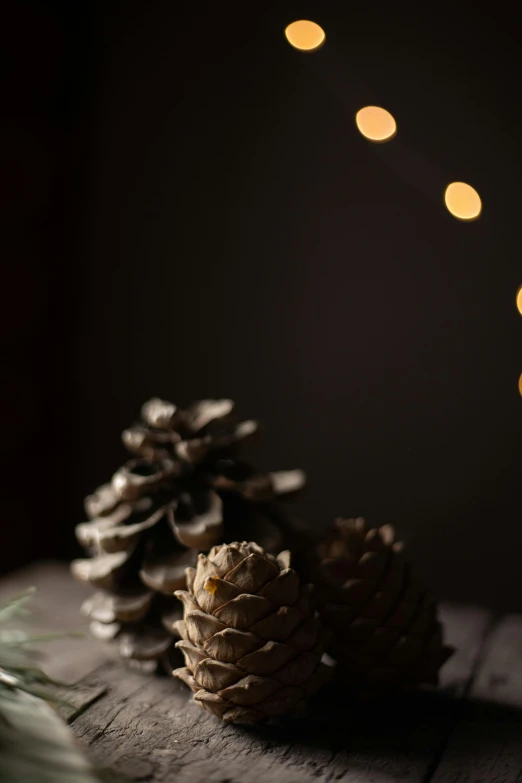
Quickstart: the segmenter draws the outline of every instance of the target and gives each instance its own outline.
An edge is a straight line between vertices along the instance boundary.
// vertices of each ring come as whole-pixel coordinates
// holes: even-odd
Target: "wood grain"
[[[480,609],[448,605],[441,608],[448,642],[460,648],[442,670],[441,689],[363,705],[351,703],[336,686],[329,685],[309,706],[306,714],[250,729],[225,725],[192,703],[186,687],[170,678],[140,675],[115,659],[112,649],[92,639],[54,641],[53,674],[81,680],[76,700],[67,716],[78,738],[87,745],[96,763],[127,775],[131,780],[164,783],[313,783],[430,783],[496,781],[515,783],[520,770],[517,739],[519,696],[518,683],[522,683],[521,620],[512,616],[492,627],[490,614]],[[0,583],[0,596],[30,582],[37,585],[37,623],[59,631],[86,627],[77,612],[85,592],[82,586],[73,584],[64,566],[45,565]],[[490,748],[482,762],[476,762],[477,743]],[[488,696],[496,705],[482,704]],[[483,771],[497,777],[480,777]]]
[[[498,620],[493,629],[485,645],[479,669],[473,685],[471,694],[472,698],[514,707],[522,710],[522,617],[518,615],[509,615]]]
[[[522,780],[522,617],[512,615],[497,620],[484,644],[469,692],[469,701],[463,705],[460,717],[434,775],[431,783],[514,783]]]

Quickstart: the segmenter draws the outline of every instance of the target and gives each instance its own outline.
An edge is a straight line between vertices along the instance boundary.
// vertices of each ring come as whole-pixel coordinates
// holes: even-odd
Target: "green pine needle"
[[[54,711],[45,701],[19,689],[0,687],[0,780],[4,783],[74,783],[98,783],[98,779],[93,769],[80,752],[70,731]]]
[[[13,619],[18,619],[25,614],[29,614],[26,605],[35,592],[35,587],[30,587],[20,594],[12,597],[0,605],[0,625],[3,625]]]
[[[52,699],[44,687],[57,684],[34,665],[37,655],[32,647],[33,643],[64,637],[53,634],[44,634],[32,637],[24,631],[12,627],[12,623],[28,615],[27,604],[34,592],[32,588],[0,605],[0,783],[99,783],[107,778],[105,773],[95,770],[83,755],[72,733],[49,703]]]

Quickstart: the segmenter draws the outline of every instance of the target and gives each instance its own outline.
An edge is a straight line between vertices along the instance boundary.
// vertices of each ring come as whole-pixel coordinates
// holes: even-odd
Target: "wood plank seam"
[[[434,777],[447,749],[452,736],[461,721],[465,703],[466,703],[473,689],[478,674],[487,654],[488,645],[489,641],[502,621],[503,615],[499,613],[492,614],[484,629],[482,636],[478,653],[473,663],[470,675],[462,692],[461,698],[455,701],[454,717],[448,725],[441,742],[430,764],[421,783],[429,783]]]
[[[81,706],[71,715],[66,718],[66,722],[70,725],[78,718],[84,714],[89,708],[106,695],[108,688],[104,688]]]

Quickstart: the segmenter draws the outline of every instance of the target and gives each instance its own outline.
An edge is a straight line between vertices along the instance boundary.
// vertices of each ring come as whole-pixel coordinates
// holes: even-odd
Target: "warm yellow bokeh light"
[[[517,292],[516,304],[520,314],[522,315],[522,285]]]
[[[359,130],[363,136],[372,141],[377,142],[381,142],[389,140],[395,136],[397,129],[396,121],[390,112],[380,107],[374,106],[367,106],[356,113],[356,123]]]
[[[522,373],[519,378],[519,384],[518,382],[519,392],[522,397]]]
[[[325,42],[325,32],[319,25],[311,21],[305,20],[300,20],[292,23],[286,27],[285,32],[286,38],[293,47],[303,51],[312,51],[317,49]]]
[[[481,213],[482,207],[480,196],[474,188],[463,182],[454,182],[447,187],[444,198],[446,206],[450,213],[454,216],[462,220],[472,220],[478,217]]]

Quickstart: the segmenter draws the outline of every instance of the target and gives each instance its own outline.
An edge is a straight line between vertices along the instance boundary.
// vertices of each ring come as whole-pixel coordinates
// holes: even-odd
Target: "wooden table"
[[[118,661],[112,648],[88,637],[49,642],[44,668],[55,677],[80,683],[67,717],[76,735],[88,748],[98,764],[122,772],[135,781],[199,783],[381,783],[522,783],[522,616],[494,616],[480,608],[450,605],[442,607],[447,639],[459,649],[442,670],[442,685],[437,693],[421,693],[389,702],[359,706],[347,702],[339,689],[331,685],[311,703],[308,714],[251,730],[223,724],[193,704],[185,687],[175,679],[141,675]],[[0,599],[33,584],[37,587],[33,623],[36,630],[85,630],[86,624],[77,611],[88,590],[71,579],[65,566],[45,562],[16,573],[0,582]]]

